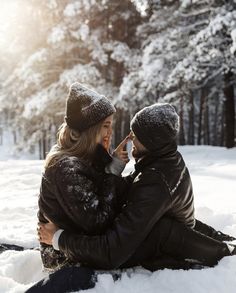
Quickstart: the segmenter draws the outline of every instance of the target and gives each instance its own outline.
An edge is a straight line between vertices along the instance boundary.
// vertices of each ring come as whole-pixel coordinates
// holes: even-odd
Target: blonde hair
[[[66,156],[76,156],[91,163],[95,149],[97,145],[97,139],[99,135],[104,120],[99,123],[93,126],[82,132],[80,132],[70,128],[65,122],[60,127],[57,134],[57,144],[51,148],[50,152],[47,155],[45,161],[45,169],[51,167]]]

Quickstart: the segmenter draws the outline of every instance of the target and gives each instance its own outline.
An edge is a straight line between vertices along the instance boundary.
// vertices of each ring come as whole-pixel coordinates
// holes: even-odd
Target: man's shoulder
[[[134,179],[133,184],[140,184],[144,185],[155,184],[159,184],[162,182],[162,178],[163,176],[161,172],[154,166],[151,166],[144,168],[141,172],[137,174],[137,175]]]
[[[136,176],[133,182],[130,193],[131,195],[131,201],[136,202],[142,201],[144,200],[150,203],[154,204],[162,202],[170,202],[171,200],[170,192],[169,191],[161,173],[157,170],[151,167],[152,168],[146,168]]]

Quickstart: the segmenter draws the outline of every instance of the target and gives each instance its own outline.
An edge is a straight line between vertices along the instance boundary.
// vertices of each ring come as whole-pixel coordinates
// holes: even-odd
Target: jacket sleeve
[[[102,176],[102,180],[99,184],[95,182],[82,172],[79,167],[70,168],[67,162],[63,162],[57,170],[55,174],[56,187],[57,189],[55,193],[56,199],[64,213],[76,227],[81,227],[82,231],[88,234],[93,234],[97,231],[102,232],[114,218],[116,203],[115,187],[113,189],[114,181],[114,175],[110,175]],[[50,220],[54,221],[53,217],[48,216]],[[62,215],[62,224],[65,216]]]
[[[134,253],[137,248],[145,239],[158,219],[166,212],[171,203],[170,196],[166,189],[165,185],[161,181],[145,185],[141,181],[133,184],[132,193],[132,200],[125,206],[120,214],[115,220],[113,226],[107,230],[105,234],[98,236],[87,236],[72,234],[66,231],[62,233],[59,239],[59,249],[63,252],[70,258],[78,262],[81,262],[96,268],[109,269],[117,268],[125,262]]]

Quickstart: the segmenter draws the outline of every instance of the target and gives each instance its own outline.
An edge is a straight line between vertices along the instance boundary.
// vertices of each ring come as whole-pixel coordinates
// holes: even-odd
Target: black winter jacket
[[[134,254],[136,250],[148,235],[158,220],[164,215],[168,215],[193,228],[195,222],[194,217],[193,194],[190,176],[183,159],[179,152],[176,152],[176,146],[163,154],[155,153],[151,153],[139,161],[135,166],[135,171],[133,175],[133,183],[129,193],[127,203],[123,208],[121,213],[115,220],[113,226],[106,231],[103,235],[93,237],[78,235],[65,231],[61,235],[59,239],[59,248],[71,259],[79,261],[96,268],[107,269],[113,269],[121,266]]]
[[[101,145],[98,145],[94,157],[93,164],[89,165],[77,157],[66,156],[61,160],[57,162],[54,166],[47,168],[42,178],[39,200],[39,210],[38,217],[40,222],[47,222],[44,216],[45,215],[54,223],[61,228],[74,233],[79,233],[89,235],[96,235],[102,233],[110,226],[113,221],[115,216],[120,210],[121,203],[116,192],[117,180],[122,180],[114,175],[105,173],[105,166],[113,160]],[[72,263],[62,253],[54,250],[52,246],[41,244],[41,254],[43,263],[46,268],[53,270],[57,269],[67,264]]]

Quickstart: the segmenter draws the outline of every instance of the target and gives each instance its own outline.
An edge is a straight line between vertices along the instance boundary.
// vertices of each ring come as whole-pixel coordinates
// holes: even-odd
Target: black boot
[[[191,259],[199,261],[202,265],[213,266],[217,264],[219,260],[225,256],[228,256],[236,253],[236,248],[231,253],[226,243],[221,242],[213,239],[190,228],[185,225],[178,222],[172,219],[172,226],[168,237],[166,241],[162,243],[161,250],[165,253],[173,256],[174,257],[181,257],[185,259]]]
[[[150,259],[142,262],[141,264],[144,268],[149,270],[152,271],[160,270],[168,268],[168,269],[179,270],[179,269],[186,270],[192,269],[197,270],[203,269],[206,267],[203,265],[199,264],[199,262],[195,261],[190,261],[182,259],[178,259],[171,256],[163,255],[156,257],[156,259]]]
[[[216,240],[221,241],[231,241],[236,240],[234,237],[223,233],[221,231],[217,231],[212,227],[198,220],[197,219],[194,227],[194,231],[195,230],[199,232]]]
[[[2,251],[10,250],[23,251],[24,249],[25,248],[17,245],[11,244],[0,244],[0,253],[4,252]]]

